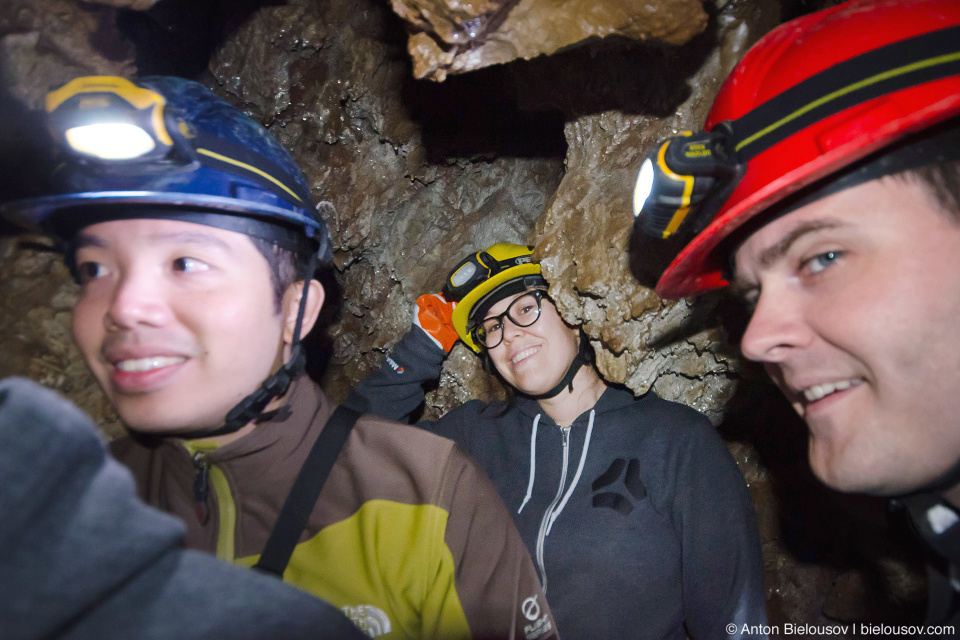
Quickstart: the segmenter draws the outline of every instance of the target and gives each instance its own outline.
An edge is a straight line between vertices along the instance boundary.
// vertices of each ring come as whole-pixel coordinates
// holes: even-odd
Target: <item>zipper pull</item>
[[[205,526],[209,518],[209,508],[207,503],[209,491],[209,464],[205,455],[201,452],[197,452],[193,455],[192,460],[195,470],[195,474],[193,483],[193,487],[195,502],[195,513],[199,522]]]
[[[565,427],[561,427],[562,435],[562,445],[565,450],[569,445],[569,437],[571,429],[571,426],[567,426]]]

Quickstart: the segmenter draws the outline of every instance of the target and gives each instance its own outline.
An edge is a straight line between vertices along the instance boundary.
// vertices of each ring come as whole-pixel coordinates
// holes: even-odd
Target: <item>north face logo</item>
[[[592,500],[593,507],[602,507],[614,509],[624,515],[630,514],[634,507],[634,502],[642,499],[648,494],[640,476],[640,464],[636,458],[631,458],[629,462],[621,458],[616,458],[607,470],[593,481],[591,486],[594,493]],[[623,489],[635,500],[631,500],[624,494]],[[608,488],[612,490],[600,491]]]
[[[374,638],[389,633],[391,629],[390,619],[384,611],[372,605],[359,605],[357,606],[346,606],[342,607],[342,611],[351,621],[356,626],[370,638]]]

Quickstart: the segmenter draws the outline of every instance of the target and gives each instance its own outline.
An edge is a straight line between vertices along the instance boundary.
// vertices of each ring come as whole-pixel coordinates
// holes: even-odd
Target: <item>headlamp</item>
[[[714,131],[697,133],[687,132],[663,142],[641,165],[633,193],[633,209],[637,224],[643,232],[656,238],[667,239],[686,223],[697,226],[704,221],[703,203],[733,179],[738,170],[730,148],[730,134],[722,127],[717,127]]]
[[[513,266],[514,261],[510,260],[508,265],[503,265],[484,250],[470,255],[460,262],[452,271],[448,278],[444,288],[444,295],[448,300],[459,301],[470,291],[480,284],[498,273],[507,266]],[[530,262],[528,256],[525,261]]]
[[[707,118],[716,123],[708,133],[685,134],[665,141],[642,163],[633,194],[634,223],[646,234],[664,240],[685,226],[695,233],[703,231],[748,174],[748,162],[772,148],[804,149],[814,147],[822,150],[847,145],[862,155],[868,153],[871,140],[882,135],[870,122],[887,123],[901,107],[875,106],[874,116],[865,117],[866,109],[843,125],[831,119],[850,108],[888,97],[902,90],[945,91],[939,99],[949,101],[955,97],[932,83],[960,75],[960,26],[954,25],[880,46],[831,65],[782,91],[733,119]],[[772,154],[765,159],[763,169],[753,169],[746,193],[755,193],[762,187],[769,187],[772,174],[783,176],[806,165],[805,179],[812,180],[816,169],[826,162],[811,156],[802,162],[786,154]],[[897,118],[906,126],[908,111]],[[767,205],[773,204],[775,194],[767,194]],[[778,146],[788,140],[799,141],[785,147]],[[860,158],[850,155],[847,163]],[[793,187],[804,186],[794,181]]]
[[[55,134],[65,141],[65,149],[81,158],[105,161],[154,160],[167,157],[174,145],[165,121],[166,99],[160,94],[119,77],[97,76],[76,79],[47,95],[46,109]]]

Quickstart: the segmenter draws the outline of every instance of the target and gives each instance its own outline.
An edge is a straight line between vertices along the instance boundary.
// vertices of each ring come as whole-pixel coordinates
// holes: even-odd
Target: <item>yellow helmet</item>
[[[532,247],[518,244],[499,243],[465,257],[449,274],[443,290],[445,299],[458,303],[452,314],[452,321],[459,338],[478,354],[482,350],[474,339],[472,333],[478,319],[482,319],[487,310],[497,302],[509,296],[533,288],[546,288],[546,280],[542,277],[540,264],[532,261]]]

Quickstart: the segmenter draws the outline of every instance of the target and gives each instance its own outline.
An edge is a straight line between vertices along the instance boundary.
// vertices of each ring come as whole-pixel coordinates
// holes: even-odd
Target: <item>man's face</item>
[[[76,259],[82,283],[73,318],[73,333],[84,359],[123,421],[130,427],[143,433],[202,430],[220,427],[228,410],[259,386],[282,362],[282,314],[276,312],[269,265],[246,235],[188,222],[145,219],[112,221],[91,225],[80,234]]]
[[[541,300],[541,312],[536,322],[526,327],[518,326],[508,318],[503,318],[503,339],[501,343],[488,351],[490,358],[505,381],[517,390],[530,395],[539,395],[552,389],[563,377],[577,353],[577,343],[578,329],[567,325],[562,319],[551,300],[545,297]],[[511,303],[528,294],[519,293],[498,302],[487,312],[486,317],[495,316],[505,312]]]
[[[925,188],[916,183],[887,177],[853,187],[810,204],[770,222],[748,238],[735,254],[735,287],[755,309],[741,343],[744,356],[762,363],[809,427],[809,456],[812,468],[823,481],[840,490],[886,495],[907,492],[937,479],[960,459],[960,226],[948,219]]]

